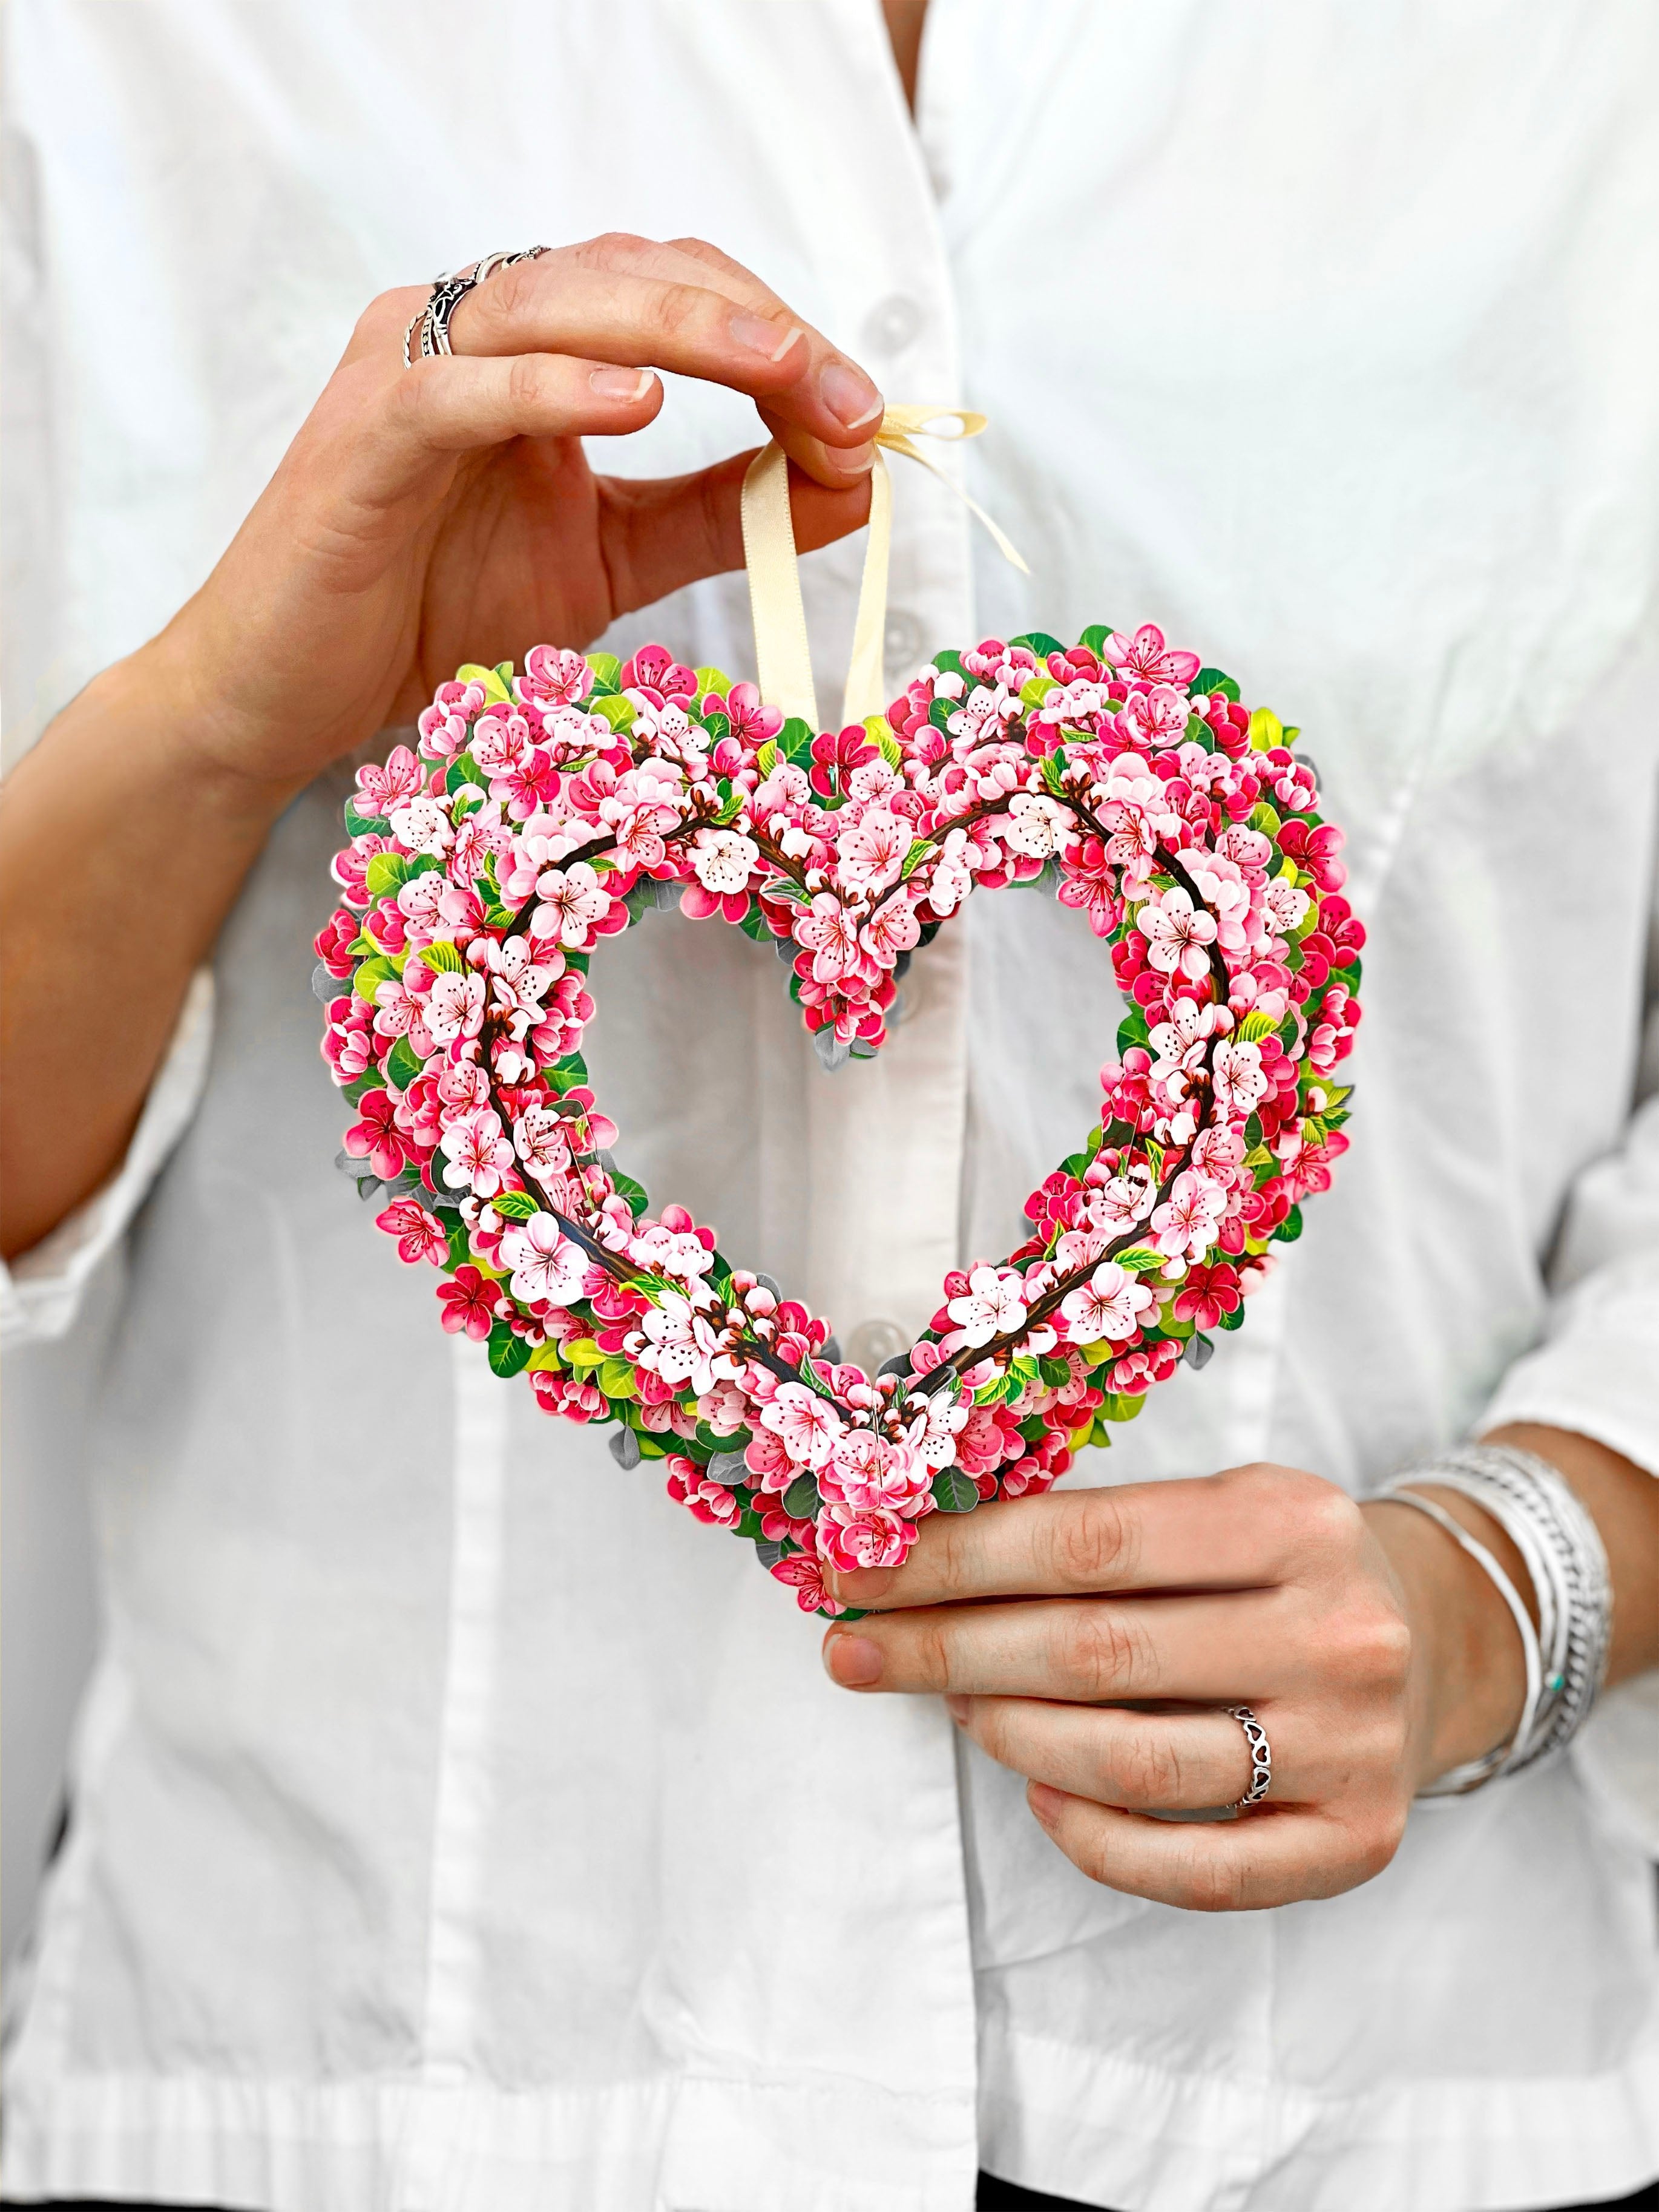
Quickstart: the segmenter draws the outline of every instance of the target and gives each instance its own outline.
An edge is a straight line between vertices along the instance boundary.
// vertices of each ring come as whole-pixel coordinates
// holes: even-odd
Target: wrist
[[[270,765],[276,749],[256,717],[252,718],[230,690],[216,684],[193,623],[191,602],[154,639],[100,675],[81,696],[99,724],[117,729],[163,788],[176,793],[193,814],[205,817],[234,841],[261,841],[271,823],[307,779],[307,775],[279,773]]]
[[[1378,1499],[1363,1509],[1395,1574],[1413,1638],[1413,1699],[1417,1789],[1510,1741],[1519,1722],[1526,1694],[1525,1659],[1515,1620],[1487,1572],[1426,1515]],[[1504,1528],[1469,1498],[1426,1480],[1412,1486],[1434,1502],[1494,1557],[1531,1613],[1534,1607],[1531,1580],[1520,1553]]]

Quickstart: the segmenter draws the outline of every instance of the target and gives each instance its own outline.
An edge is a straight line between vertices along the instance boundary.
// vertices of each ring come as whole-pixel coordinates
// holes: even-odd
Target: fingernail
[[[844,363],[831,361],[821,370],[818,381],[819,395],[830,413],[848,428],[858,428],[878,419],[884,410],[883,397],[866,375]]]
[[[872,1568],[862,1570],[845,1571],[831,1570],[826,1580],[830,1594],[842,1602],[865,1608],[874,1606],[885,1593],[893,1581],[896,1570],[887,1568]]]
[[[860,1688],[872,1686],[883,1673],[883,1654],[880,1647],[867,1638],[843,1632],[830,1635],[826,1640],[823,1654],[825,1666],[832,1679],[844,1687]]]
[[[953,1694],[945,1697],[944,1702],[954,1722],[959,1724],[966,1723],[969,1714],[969,1699],[965,1697]]]
[[[1028,1802],[1036,1819],[1045,1829],[1051,1828],[1058,1820],[1064,1803],[1063,1794],[1049,1786],[1031,1781],[1028,1785]]]
[[[742,313],[731,318],[729,327],[733,338],[740,346],[760,352],[772,363],[780,362],[805,336],[802,326],[791,326],[781,338],[778,324]]]
[[[650,369],[634,369],[619,367],[606,367],[593,370],[590,374],[590,386],[596,395],[605,398],[632,402],[643,398],[657,380]]]

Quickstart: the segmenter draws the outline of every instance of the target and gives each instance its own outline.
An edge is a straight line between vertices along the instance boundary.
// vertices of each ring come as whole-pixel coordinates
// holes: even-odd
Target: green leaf
[[[1055,679],[1045,673],[1032,676],[1022,685],[1019,696],[1022,705],[1030,711],[1039,707],[1050,691],[1059,688]]]
[[[1135,1247],[1116,1255],[1116,1263],[1134,1274],[1146,1274],[1161,1271],[1165,1263],[1164,1255],[1149,1248]]]
[[[584,1057],[579,1053],[574,1053],[564,1057],[544,1072],[554,1079],[561,1093],[574,1087],[587,1087],[588,1072]]]
[[[799,716],[787,719],[778,734],[776,741],[781,747],[786,758],[792,762],[803,763],[810,759],[814,734],[809,724]]]
[[[619,683],[622,663],[617,656],[606,653],[589,653],[586,656],[589,667],[592,672],[596,691],[615,692]]]
[[[1249,817],[1249,826],[1272,838],[1276,838],[1282,825],[1281,818],[1274,808],[1266,800],[1257,803]]]
[[[942,673],[952,673],[967,676],[960,653],[955,649],[948,648],[934,653],[932,665]]]
[[[413,1082],[418,1080],[423,1070],[423,1062],[410,1044],[406,1036],[398,1036],[386,1062],[386,1073],[399,1090],[406,1091]]]
[[[931,1485],[932,1494],[939,1509],[950,1514],[973,1510],[980,1502],[977,1487],[973,1479],[959,1468],[951,1467],[940,1470],[934,1477]]]
[[[626,1401],[637,1397],[637,1386],[632,1364],[624,1358],[617,1356],[607,1358],[599,1370],[597,1377],[598,1386],[607,1399],[615,1401]]]
[[[1145,1395],[1122,1394],[1109,1391],[1105,1394],[1104,1401],[1097,1417],[1115,1423],[1122,1423],[1137,1418],[1146,1402]]]
[[[908,880],[920,865],[934,849],[933,841],[924,838],[913,841],[908,851],[901,870],[900,881]]]
[[[1039,772],[1045,786],[1054,797],[1064,797],[1064,786],[1061,771],[1064,764],[1063,756],[1044,755],[1039,763]]]
[[[1239,688],[1236,681],[1218,668],[1206,665],[1199,671],[1188,688],[1190,692],[1212,696],[1218,692],[1232,702],[1237,702],[1240,696]]]
[[[958,709],[958,702],[948,698],[936,697],[931,702],[928,712],[929,721],[933,726],[948,732],[950,720]]]
[[[635,710],[632,703],[619,694],[608,693],[596,696],[591,702],[592,708],[608,721],[614,731],[624,732],[630,728],[635,718]]]
[[[392,957],[382,955],[362,962],[356,970],[352,987],[356,994],[371,1006],[377,1004],[376,993],[381,982],[398,980],[398,970]]]
[[[459,1218],[448,1226],[448,1254],[445,1265],[451,1273],[471,1259],[470,1235],[467,1224],[464,1219]]]
[[[1062,1389],[1070,1378],[1069,1364],[1065,1361],[1042,1357],[1038,1358],[1037,1364],[1040,1377],[1043,1383],[1052,1389]]]
[[[783,1509],[793,1519],[805,1520],[814,1518],[818,1511],[821,1501],[816,1480],[810,1474],[804,1474],[795,1478],[782,1495]]]
[[[1274,1240],[1287,1243],[1297,1241],[1303,1232],[1304,1223],[1300,1206],[1291,1206],[1285,1220],[1273,1233]]]
[[[505,1378],[517,1375],[529,1365],[532,1349],[523,1337],[515,1335],[505,1323],[498,1322],[492,1328],[488,1341],[489,1363],[496,1376]]]
[[[366,872],[366,886],[370,897],[378,899],[392,893],[407,879],[410,872],[408,859],[401,854],[380,853],[374,855],[369,860]]]
[[[524,1221],[541,1210],[538,1201],[530,1192],[519,1190],[503,1190],[489,1201],[495,1212],[504,1218]]]
[[[611,1179],[614,1190],[625,1200],[636,1219],[647,1210],[649,1203],[648,1194],[641,1184],[631,1177],[618,1171],[613,1171]]]
[[[463,684],[477,683],[484,689],[487,703],[509,701],[511,695],[499,669],[475,664],[466,664],[458,670],[456,680]],[[510,672],[512,663],[503,663],[502,666]]]
[[[1271,1017],[1259,1009],[1252,1009],[1244,1018],[1240,1025],[1238,1034],[1242,1042],[1257,1042],[1273,1033],[1276,1026]]]
[[[886,715],[883,714],[865,718],[864,726],[888,765],[896,769],[902,766],[902,754]]]
[[[351,799],[347,799],[343,811],[345,826],[352,837],[366,834],[386,835],[389,830],[389,822],[383,816],[364,816],[358,811]]]
[[[763,781],[773,773],[782,756],[775,741],[769,738],[759,748],[756,756],[756,764],[758,774]]]
[[[732,686],[732,679],[719,668],[710,665],[699,667],[695,670],[699,700],[712,693],[723,698],[728,696]]]
[[[437,940],[418,950],[417,957],[428,968],[436,972],[463,972],[465,964],[457,946],[449,940]]]
[[[1048,634],[1039,631],[1034,631],[1010,640],[1010,645],[1027,647],[1041,659],[1045,659],[1051,653],[1063,652],[1064,648],[1060,641]]]
[[[1240,1305],[1230,1312],[1223,1312],[1219,1318],[1219,1327],[1224,1330],[1235,1330],[1243,1325],[1244,1319],[1243,1308]]]
[[[562,1354],[567,1364],[580,1371],[600,1368],[610,1355],[603,1351],[592,1338],[569,1340],[562,1345]]]
[[[465,785],[473,785],[487,790],[489,780],[484,771],[471,757],[470,753],[463,752],[452,762],[445,778],[445,791],[453,793]]]
[[[1099,657],[1103,655],[1106,642],[1114,633],[1114,627],[1109,624],[1095,624],[1088,627],[1081,634],[1079,643]]]
[[[1249,742],[1251,751],[1263,751],[1280,746],[1285,742],[1284,728],[1278,717],[1269,708],[1259,708],[1251,714],[1249,727]]]
[[[1127,1009],[1117,1031],[1117,1050],[1120,1060],[1129,1045],[1150,1046],[1150,1032],[1145,1012],[1138,1004],[1132,1003]]]

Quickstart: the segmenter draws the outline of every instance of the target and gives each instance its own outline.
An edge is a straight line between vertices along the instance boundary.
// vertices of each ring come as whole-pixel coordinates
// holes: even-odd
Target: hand
[[[794,517],[804,546],[841,536],[864,520],[880,395],[873,383],[747,270],[697,240],[665,244],[614,234],[499,270],[459,303],[449,328],[455,356],[402,365],[403,331],[428,297],[424,286],[388,292],[368,308],[329,384],[210,580],[169,627],[163,653],[201,712],[186,725],[215,766],[293,786],[394,720],[409,721],[461,662],[518,658],[535,641],[584,646],[619,616],[702,576],[742,565],[738,496],[750,452],[683,477],[645,481],[595,476],[580,440],[641,430],[665,404],[658,368],[729,386],[755,400],[763,422],[798,464]]]
[[[929,1517],[905,1566],[839,1576],[836,1595],[874,1616],[828,1632],[823,1653],[831,1678],[852,1690],[943,1692],[957,1723],[992,1757],[1029,1778],[1030,1809],[1062,1851],[1092,1878],[1123,1891],[1194,1909],[1246,1909],[1338,1893],[1377,1874],[1396,1850],[1413,1793],[1434,1775],[1504,1739],[1522,1704],[1519,1638],[1490,1582],[1432,1523],[1401,1507],[1360,1508],[1322,1479],[1279,1466],[1252,1466],[1200,1480],[1068,1492]],[[1166,1823],[1152,1813],[1230,1806],[1249,1785],[1250,1755],[1230,1704],[1252,1706],[1272,1744],[1273,1785],[1263,1803],[1228,1823]]]
[[[157,638],[88,684],[9,780],[0,827],[0,946],[3,946],[6,1082],[0,1089],[0,1248],[9,1256],[31,1246],[111,1172],[128,1139],[185,990],[282,806],[320,769],[420,708],[462,662],[521,659],[535,642],[585,646],[615,617],[702,576],[742,565],[739,493],[749,452],[680,478],[642,482],[594,475],[580,441],[642,428],[663,405],[662,368],[745,393],[796,465],[793,505],[798,543],[814,547],[863,522],[881,398],[874,385],[749,272],[708,245],[609,236],[497,272],[459,303],[449,326],[455,356],[402,367],[403,330],[428,295],[415,286],[376,300],[275,476],[209,580]],[[110,948],[134,941],[145,951],[109,989]],[[96,1024],[64,1021],[64,1007],[96,1001]],[[69,852],[96,853],[93,875],[63,864]]]

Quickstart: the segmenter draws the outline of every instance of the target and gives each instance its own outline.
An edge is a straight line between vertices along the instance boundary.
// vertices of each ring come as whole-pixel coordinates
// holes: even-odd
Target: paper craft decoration
[[[1042,1490],[1185,1362],[1201,1367],[1343,1152],[1348,1093],[1338,1078],[1358,1021],[1362,927],[1342,894],[1341,833],[1321,817],[1316,776],[1273,714],[1154,626],[1089,628],[1073,645],[1039,633],[940,652],[884,713],[867,710],[885,602],[886,475],[879,470],[848,707],[826,732],[813,705],[781,455],[770,448],[750,471],[744,515],[762,677],[757,687],[644,645],[627,660],[541,645],[515,667],[464,666],[419,718],[419,746],[359,771],[334,872],[343,899],[316,939],[326,1061],[355,1109],[342,1157],[406,1261],[435,1266],[442,1328],[473,1338],[501,1377],[523,1376],[546,1412],[617,1426],[611,1449],[624,1468],[655,1460],[675,1500],[749,1540],[805,1610],[837,1613],[823,1571],[902,1562],[925,1515]],[[1008,1256],[952,1271],[919,1341],[873,1376],[840,1358],[828,1322],[717,1248],[715,1232],[672,1201],[656,1208],[611,1156],[618,1133],[593,1097],[580,1051],[601,942],[663,905],[737,926],[787,961],[787,987],[827,1066],[878,1053],[906,963],[977,893],[1048,887],[1107,944],[1127,1010],[1103,1068],[1099,1121],[1025,1202],[1030,1234]],[[905,451],[926,410],[891,411],[884,441]]]

